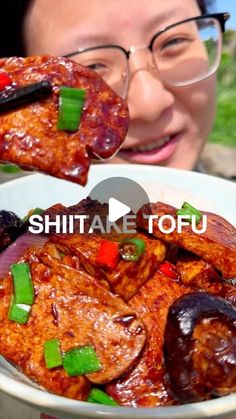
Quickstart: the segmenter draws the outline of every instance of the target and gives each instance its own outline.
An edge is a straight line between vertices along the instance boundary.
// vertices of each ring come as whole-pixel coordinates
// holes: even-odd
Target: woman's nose
[[[130,80],[127,98],[131,120],[137,119],[149,122],[153,122],[161,117],[163,113],[172,107],[175,99],[173,94],[163,83],[160,79],[157,70],[149,62],[141,65],[136,62],[130,65]]]

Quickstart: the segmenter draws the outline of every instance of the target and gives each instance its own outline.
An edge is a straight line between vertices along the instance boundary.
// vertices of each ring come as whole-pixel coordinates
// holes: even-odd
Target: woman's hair
[[[1,7],[1,14],[0,37],[0,57],[17,56],[25,55],[24,54],[23,40],[22,33],[22,28],[25,14],[32,0],[3,0]]]
[[[23,41],[22,33],[22,29],[24,18],[30,4],[33,0],[3,0],[3,4],[1,6],[1,12],[0,39],[0,57],[17,56],[25,56]],[[202,14],[206,14],[213,0],[196,0],[198,4]]]
[[[197,0],[197,2],[202,14],[205,15],[203,14],[207,14],[209,8],[211,3],[213,2],[209,0]]]

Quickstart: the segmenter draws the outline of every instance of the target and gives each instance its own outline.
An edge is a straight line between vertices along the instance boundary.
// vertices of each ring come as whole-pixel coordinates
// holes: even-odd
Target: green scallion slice
[[[182,208],[189,211],[194,215],[202,216],[202,215],[201,211],[200,211],[188,203],[186,202],[184,202],[182,206]]]
[[[27,222],[31,215],[41,215],[44,211],[44,209],[37,207],[33,209],[28,212],[28,214],[24,217],[23,217],[22,221],[23,223]]]
[[[81,89],[62,86],[60,89],[59,106],[59,113],[58,122],[57,126],[59,130],[63,130],[74,131],[78,130],[79,125],[84,104],[85,97],[86,91]]]
[[[15,301],[15,297],[12,296],[10,307],[8,315],[8,319],[12,321],[14,321],[18,323],[23,324],[27,323],[27,322],[29,318],[31,307],[30,305],[22,304],[16,304]]]
[[[133,237],[133,238],[126,239],[120,243],[119,247],[119,251],[121,256],[123,260],[127,261],[136,262],[144,252],[145,250],[145,241],[142,239],[137,237]]]
[[[87,402],[103,404],[104,405],[114,406],[118,406],[118,404],[113,398],[109,396],[103,391],[99,389],[95,388],[93,388],[90,392],[89,396],[88,397]]]
[[[68,351],[64,354],[63,359],[63,366],[69,376],[77,376],[92,373],[99,371],[102,367],[98,358],[92,346],[88,345],[80,348],[75,348]]]
[[[195,216],[196,218],[196,224],[198,224],[202,217],[202,215],[201,211],[200,211],[188,203],[186,202],[184,202],[181,208],[177,211],[177,215],[190,215],[190,219],[192,220],[192,217]]]
[[[11,164],[0,164],[0,171],[6,173],[16,173],[21,172],[21,170],[18,166]]]
[[[47,341],[44,344],[44,355],[46,366],[49,369],[61,366],[62,364],[62,357],[60,348],[60,344],[59,340],[55,338]]]
[[[11,272],[13,279],[14,287],[15,303],[17,304],[21,304],[32,305],[34,302],[34,290],[30,272],[29,264],[27,263],[17,263],[19,264],[15,264],[11,265]]]

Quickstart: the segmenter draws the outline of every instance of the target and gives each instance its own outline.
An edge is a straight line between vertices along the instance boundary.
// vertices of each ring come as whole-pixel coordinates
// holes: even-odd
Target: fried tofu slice
[[[172,398],[169,392],[168,386],[165,381],[165,370],[163,349],[164,337],[164,333],[168,311],[172,303],[178,298],[186,293],[190,292],[190,288],[185,287],[181,282],[171,279],[160,273],[157,273],[143,285],[135,296],[129,300],[129,306],[136,311],[146,326],[148,333],[147,343],[137,365],[129,372],[122,377],[106,386],[107,392],[118,401],[121,405],[137,407],[154,407],[161,406],[172,403]]]
[[[182,281],[185,285],[190,286],[194,289],[199,290],[204,290],[210,293],[220,296],[224,298],[236,306],[236,286],[222,279],[219,274],[212,265],[196,256],[192,254],[185,252],[187,253],[179,258],[176,264],[176,269]]]
[[[153,235],[158,238],[163,240],[170,244],[174,244],[191,252],[199,256],[204,260],[208,262],[221,272],[224,278],[228,279],[236,277],[236,229],[227,221],[218,215],[207,212],[201,212],[207,216],[207,228],[205,232],[201,234],[198,234],[192,231],[191,226],[184,226],[181,233],[179,233],[175,230],[171,233],[167,234],[160,231],[158,224],[158,220],[153,220]],[[152,215],[157,215],[159,218],[164,215],[169,215],[177,219],[177,210],[175,207],[159,202],[151,204],[144,205],[137,214],[137,225],[143,229],[148,230],[148,219],[143,217],[151,214]],[[163,225],[166,229],[170,227],[170,221],[166,219]],[[198,227],[200,230],[202,226],[202,221],[200,221]]]
[[[138,363],[126,374],[106,386],[106,391],[122,405],[137,407],[151,407],[205,400],[215,396],[221,396],[235,391],[236,363],[236,328],[235,324],[236,310],[233,305],[223,299],[204,292],[193,292],[191,287],[184,286],[180,280],[175,280],[157,272],[154,277],[144,284],[137,294],[129,300],[129,305],[134,308],[147,327],[148,335],[146,344]]]
[[[98,201],[88,197],[77,204],[69,207],[65,207],[61,204],[57,204],[49,208],[44,212],[43,216],[47,215],[50,221],[55,221],[56,215],[63,215],[67,216],[74,215],[84,215],[89,216],[90,220],[85,219],[84,226],[85,234],[77,234],[80,230],[79,221],[75,219],[74,226],[74,230],[75,234],[53,234],[54,228],[51,229],[50,240],[59,248],[64,252],[76,255],[87,272],[98,279],[103,286],[110,289],[121,297],[126,301],[130,299],[148,279],[152,277],[158,266],[165,258],[168,247],[163,241],[156,239],[142,231],[137,231],[137,233],[123,233],[122,218],[118,221],[117,225],[121,232],[118,232],[114,229],[109,233],[99,235],[88,233],[91,225],[91,221],[98,213],[104,227],[106,224],[106,218],[108,215],[108,206],[106,203],[102,204]],[[114,270],[110,270],[100,266],[96,259],[101,243],[103,239],[120,242],[130,237],[137,237],[145,241],[145,251],[139,259],[135,262],[123,261],[120,256],[118,264]]]
[[[29,378],[40,386],[53,393],[73,399],[86,400],[88,396],[91,386],[90,382],[85,376],[69,377],[63,368],[59,368],[47,369],[44,358],[44,342],[54,338],[60,338],[63,350],[76,339],[73,328],[71,328],[69,324],[63,332],[63,324],[60,328],[59,314],[60,315],[56,301],[57,296],[59,300],[63,298],[63,291],[55,286],[62,280],[65,286],[65,280],[56,276],[48,267],[40,263],[35,253],[32,252],[27,255],[26,260],[31,259],[36,262],[31,261],[31,274],[33,279],[34,291],[36,296],[35,303],[32,307],[31,315],[27,324],[22,325],[8,319],[8,315],[13,287],[11,275],[0,281],[1,287],[0,322],[0,354],[13,364]],[[60,311],[63,316],[68,316],[68,308]]]
[[[77,256],[83,266],[88,272],[99,280],[104,286],[104,280],[108,282],[110,289],[121,297],[126,301],[136,294],[141,287],[147,280],[153,276],[156,271],[158,266],[165,258],[167,246],[160,240],[156,239],[152,239],[146,234],[139,232],[135,236],[145,241],[145,251],[136,262],[130,261],[125,261],[120,257],[116,268],[112,270],[98,264],[97,259],[97,255],[103,239],[102,236],[91,234],[54,234],[50,236],[50,240],[63,251]]]
[[[64,57],[42,56],[22,57],[13,57],[0,60],[0,71],[6,73],[12,81],[12,85],[6,87],[6,91],[43,81],[51,83],[53,92],[47,99],[34,102],[3,113],[0,107],[0,161],[14,163],[26,170],[37,170],[44,173],[84,185],[86,184],[88,172],[92,158],[99,159],[106,159],[113,156],[119,149],[125,138],[129,122],[127,105],[103,80],[96,72]],[[61,86],[81,89],[86,91],[84,106],[79,125],[76,131],[58,130],[59,96]],[[5,91],[1,92],[4,97]]]
[[[30,378],[46,389],[60,395],[81,400],[86,400],[90,387],[90,382],[102,384],[110,381],[127,371],[137,359],[144,345],[146,338],[146,330],[144,324],[138,318],[135,310],[128,306],[118,297],[110,293],[93,278],[86,273],[64,264],[56,252],[52,251],[52,245],[46,246],[40,251],[26,254],[23,260],[29,263],[35,294],[35,299],[28,322],[22,325],[8,319],[8,313],[13,287],[11,275],[9,275],[1,281],[0,330],[0,354],[13,363]],[[74,348],[78,348],[88,345],[93,347],[101,365],[101,369],[86,376],[69,377],[62,367],[51,369],[46,368],[44,357],[44,342],[54,338],[59,339],[62,353]]]

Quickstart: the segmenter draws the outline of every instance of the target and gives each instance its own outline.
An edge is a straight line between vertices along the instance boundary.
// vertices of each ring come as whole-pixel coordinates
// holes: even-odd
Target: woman
[[[110,163],[136,163],[153,164],[190,170],[196,167],[201,152],[212,126],[215,114],[215,75],[206,78],[213,68],[204,66],[208,58],[207,50],[198,49],[200,36],[204,37],[204,27],[208,32],[212,27],[216,41],[221,37],[217,20],[202,20],[201,31],[196,31],[196,20],[170,27],[171,25],[206,13],[206,0],[60,0],[31,0],[25,17],[23,32],[25,55],[44,54],[65,55],[95,69],[122,95],[126,97],[129,107],[131,121],[127,138],[121,151]],[[214,45],[214,55],[217,56],[219,43]],[[123,49],[130,51],[129,60]],[[163,34],[158,34],[162,29],[169,27]],[[91,50],[77,53],[80,48]],[[179,62],[177,58],[182,54],[183,58]],[[129,68],[129,77],[127,77],[127,63]],[[168,64],[172,62],[176,63],[175,67]],[[113,45],[112,49],[107,47]]]
[[[206,3],[201,0],[147,0],[63,0],[55,4],[55,0],[31,0],[24,22],[24,43],[26,55],[42,54],[65,55],[98,71],[113,88],[127,99],[130,113],[130,128],[125,142],[120,152],[110,163],[139,163],[159,165],[191,170],[196,167],[201,152],[212,126],[215,114],[215,75],[211,73],[215,70],[220,44],[219,22],[215,19],[192,20],[183,24],[173,25],[206,12]],[[213,37],[214,42],[207,48]],[[81,53],[77,52],[82,49],[86,49]],[[168,29],[160,33],[164,27]]]

